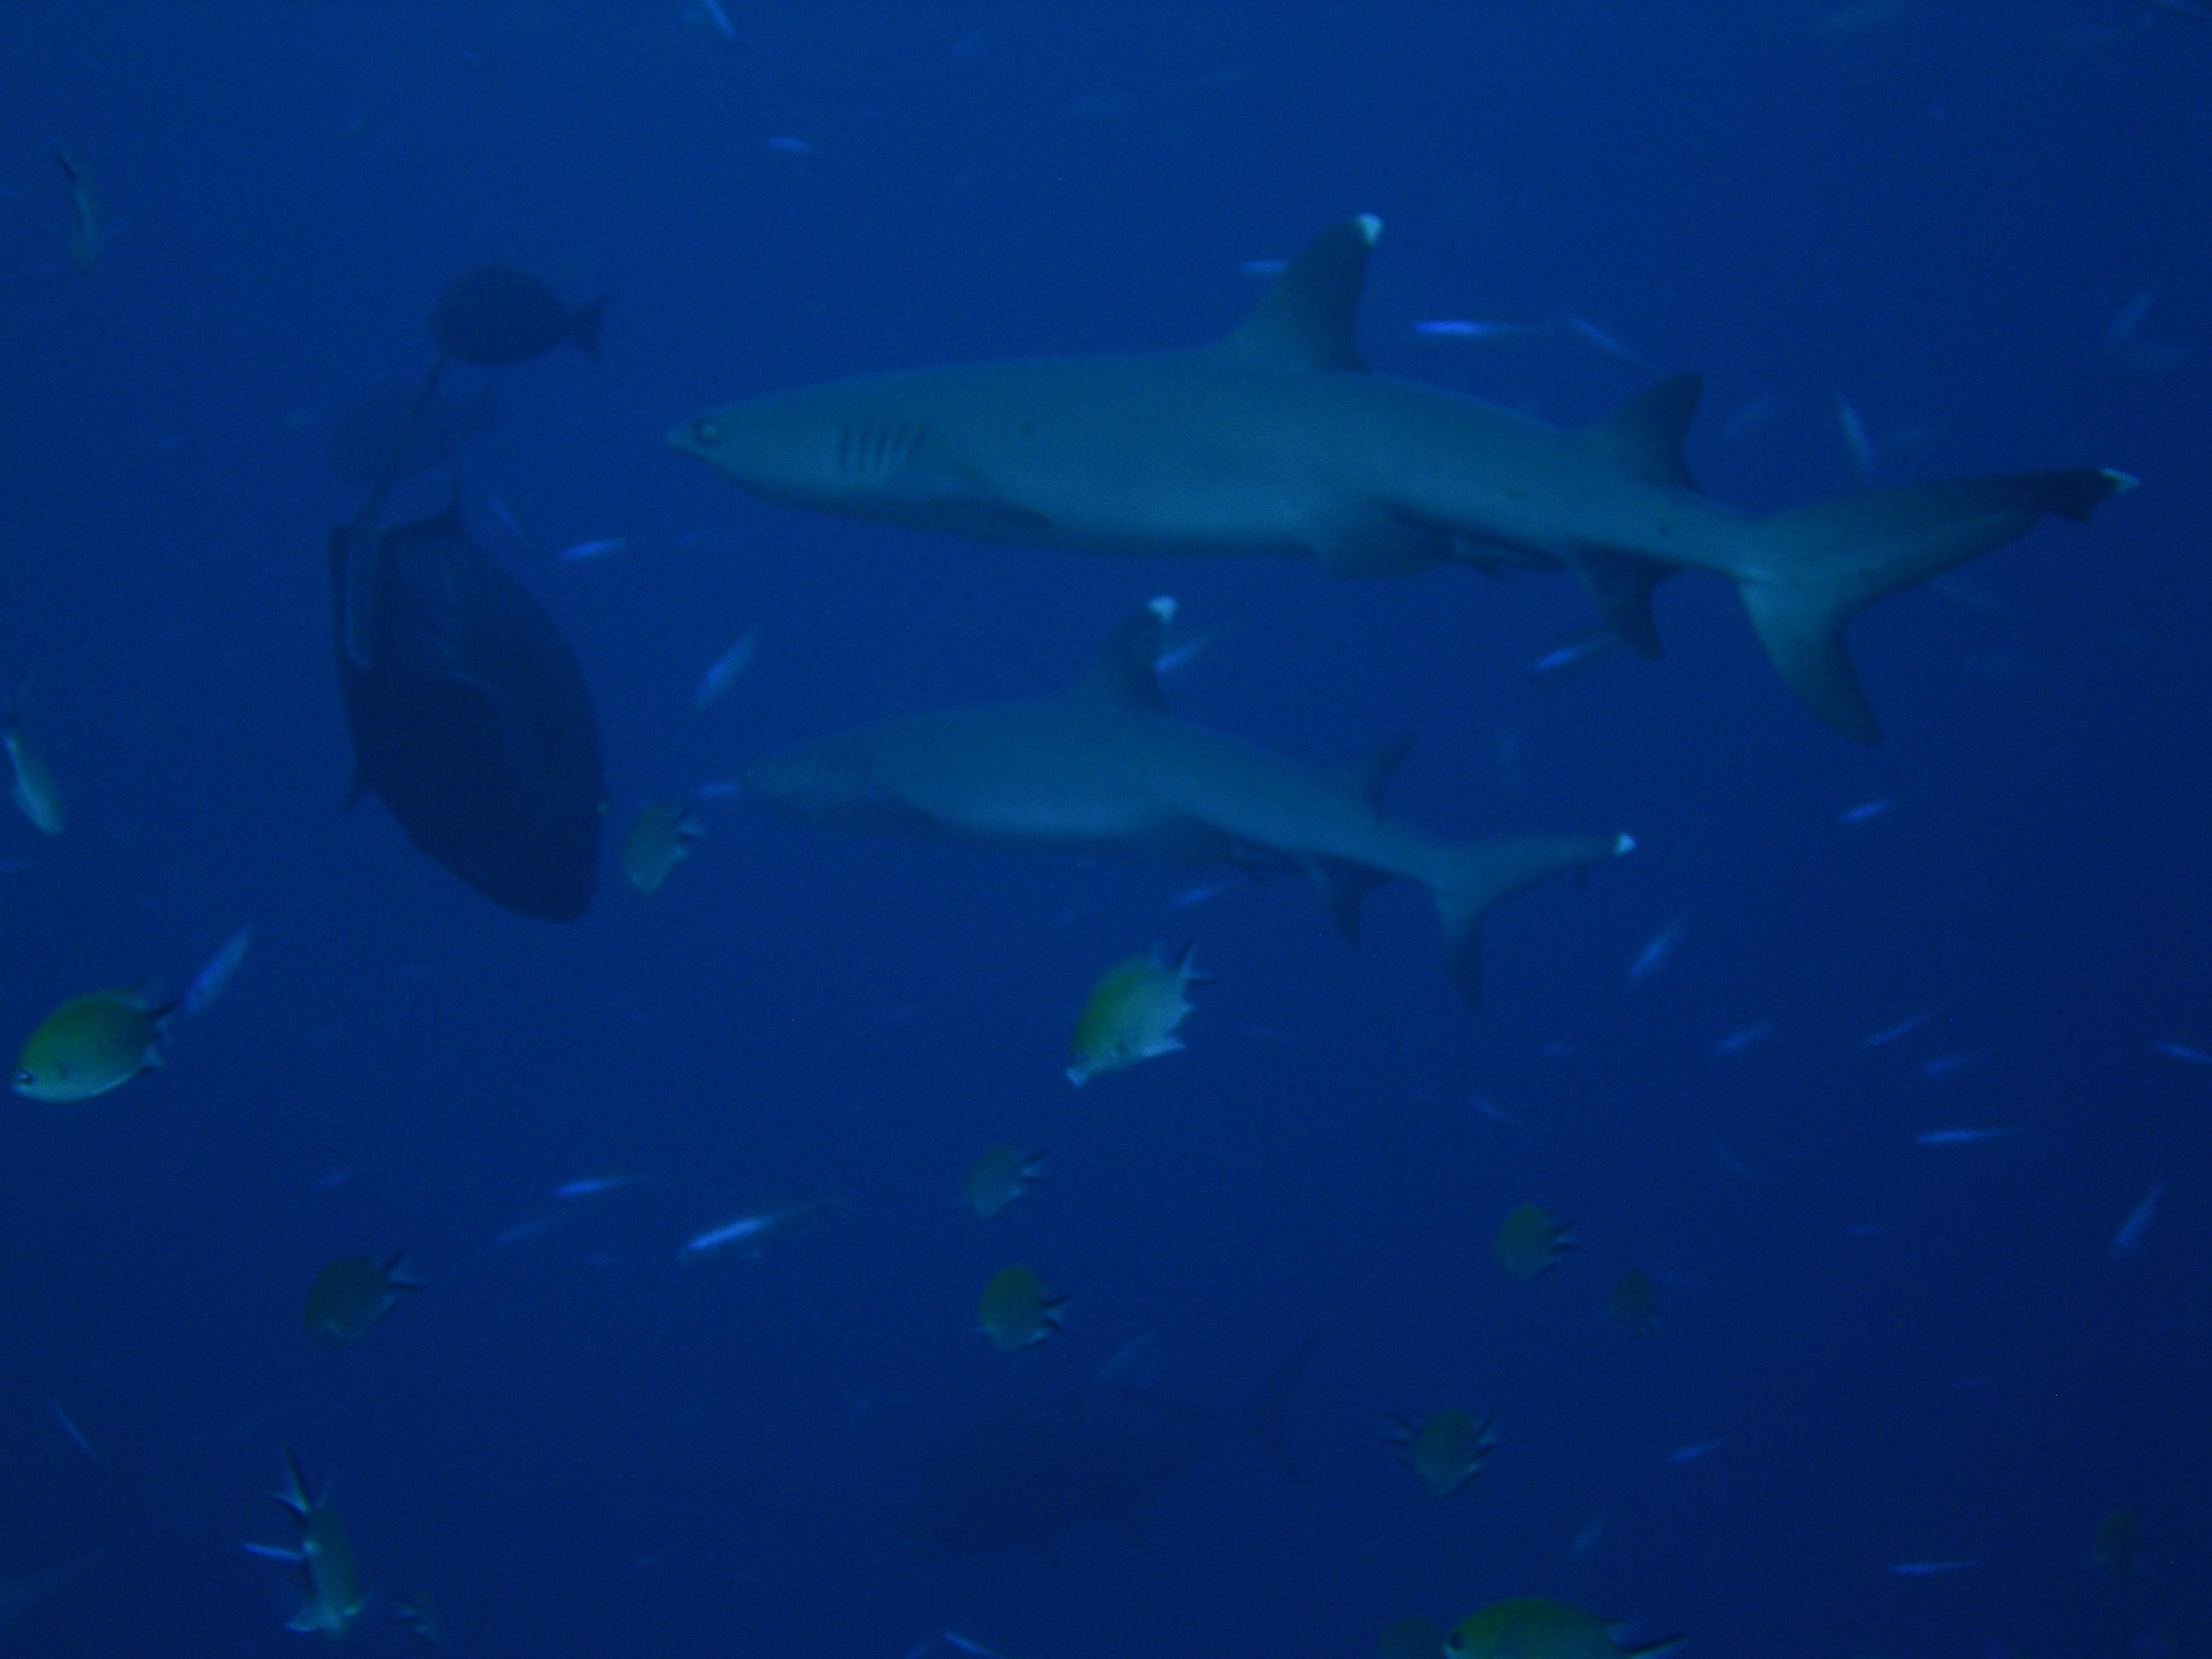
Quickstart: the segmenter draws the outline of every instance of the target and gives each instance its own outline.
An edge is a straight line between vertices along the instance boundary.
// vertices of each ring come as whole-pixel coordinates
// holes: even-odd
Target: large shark
[[[1258,746],[1171,715],[1160,693],[1156,670],[1173,600],[1154,600],[1121,626],[1078,688],[1055,696],[938,709],[864,726],[756,761],[744,773],[744,793],[794,819],[855,830],[923,836],[1008,849],[1133,855],[1188,867],[1225,863],[1253,873],[1302,872],[1321,887],[1339,927],[1356,943],[1364,896],[1393,878],[1419,883],[1434,895],[1455,981],[1470,1006],[1480,1005],[1479,922],[1494,906],[1548,875],[1608,860],[1634,845],[1628,836],[1528,836],[1449,843],[1382,811],[1382,791],[1411,742],[1395,740],[1341,774],[1306,769]]]
[[[1567,432],[1449,390],[1366,372],[1355,343],[1358,298],[1381,222],[1364,215],[1326,230],[1289,264],[1241,327],[1195,350],[959,364],[856,378],[739,401],[682,422],[669,439],[757,495],[775,502],[1006,543],[1119,554],[1273,555],[1311,557],[1343,575],[1398,575],[1456,561],[1492,570],[1572,568],[1621,641],[1648,657],[1660,654],[1650,596],[1674,570],[1700,568],[1733,580],[1775,666],[1813,712],[1845,735],[1871,743],[1881,734],[1846,652],[1844,624],[1869,603],[2018,538],[2045,512],[2078,520],[2133,479],[2111,470],[2075,469],[1987,476],[1877,491],[1747,518],[1700,494],[1682,454],[1703,382],[1692,374],[1662,380],[1604,422]]]

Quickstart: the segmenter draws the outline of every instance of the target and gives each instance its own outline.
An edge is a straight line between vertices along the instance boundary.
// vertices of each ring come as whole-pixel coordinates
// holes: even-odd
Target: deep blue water
[[[1308,4],[727,3],[733,42],[663,0],[307,0],[227,7],[0,6],[0,667],[70,798],[63,839],[0,818],[9,1040],[87,989],[189,975],[243,921],[256,942],[225,999],[176,1032],[166,1069],[73,1107],[9,1098],[0,1143],[0,1578],[105,1552],[0,1639],[53,1656],[288,1654],[293,1576],[239,1544],[280,1540],[279,1449],[329,1482],[380,1604],[355,1644],[399,1654],[389,1595],[428,1590],[468,1656],[902,1655],[948,1626],[1013,1658],[1367,1653],[1384,1624],[1543,1594],[1727,1655],[1916,1659],[2203,1654],[2211,1642],[2211,1073],[2152,1046],[2212,1049],[2207,992],[2212,25],[2118,0],[1932,0],[1838,12],[1830,0]],[[1370,362],[1574,424],[1601,417],[1647,378],[1563,325],[1573,315],[1711,383],[1690,459],[1712,494],[1759,511],[1853,488],[1835,393],[1862,411],[1883,483],[2045,465],[2124,466],[2146,482],[2085,527],[2052,522],[1967,570],[1979,611],[1921,588],[1877,606],[1852,636],[1888,742],[1865,751],[1821,728],[1782,689],[1722,582],[1687,576],[1661,596],[1668,654],[1541,686],[1526,665],[1589,610],[1568,577],[1335,581],[1307,564],[1116,561],[974,544],[758,505],[663,443],[672,421],[744,393],[908,363],[1195,343],[1231,327],[1261,288],[1243,270],[1357,210],[1383,217],[1362,330]],[[415,851],[374,802],[341,814],[350,761],[331,668],[324,536],[358,501],[322,464],[337,415],[429,362],[423,316],[447,280],[489,259],[525,265],[574,301],[611,292],[603,363],[568,350],[498,375],[503,427],[466,451],[471,525],[562,624],[592,686],[619,830],[640,800],[732,775],[749,754],[881,714],[1067,684],[1123,613],[1170,592],[1210,644],[1169,686],[1178,710],[1321,764],[1417,731],[1393,808],[1436,830],[1629,829],[1633,856],[1513,902],[1488,927],[1489,1006],[1459,1006],[1418,892],[1378,893],[1355,952],[1298,883],[1244,884],[1178,909],[1193,874],[833,835],[718,802],[698,854],[648,901],[612,878],[574,926],[503,915]],[[1228,1409],[1311,1330],[1327,1331],[1288,1410],[1303,1487],[1231,1442],[1167,1494],[1141,1550],[1109,1531],[945,1566],[908,1560],[900,1520],[927,1460],[997,1404],[1079,1382],[1148,1332],[1162,1392]],[[1195,931],[1206,968],[1184,1053],[1072,1091],[1060,1074],[1073,1015],[1109,963]],[[299,1301],[330,1258],[405,1246],[428,1288],[354,1347],[311,1346]],[[1489,1471],[1439,1502],[1378,1443],[1389,1414],[1458,1404],[1499,1419]],[[1071,1294],[1066,1336],[1010,1357],[971,1328],[982,1279],[1019,1259]],[[682,1241],[738,1207],[836,1190],[853,1209],[754,1260],[679,1264]],[[968,1164],[996,1139],[1052,1149],[1052,1181],[989,1224],[957,1206]],[[1579,1244],[1558,1272],[1518,1285],[1491,1257],[1498,1221],[1528,1200],[1572,1219]],[[95,273],[71,267],[56,146],[83,158],[113,228]],[[560,1181],[612,1170],[652,1177],[505,1246]],[[1607,1286],[1631,1266],[1659,1277],[1662,1332],[1638,1344],[1602,1316]],[[712,710],[689,704],[705,664],[757,624],[758,661]],[[2141,1516],[2141,1576],[2092,1565],[2099,1516]],[[1543,333],[1472,345],[1415,335],[1421,319],[1547,322]],[[2107,1259],[2122,1218],[2165,1186],[2139,1253]],[[1680,947],[1640,982],[1628,967],[1678,917]],[[1969,1146],[1915,1139],[1972,1125],[2027,1132]],[[617,535],[627,551],[565,564],[555,549]],[[1735,442],[1720,434],[1754,398],[1785,401]],[[2156,285],[2124,351],[2107,327]]]

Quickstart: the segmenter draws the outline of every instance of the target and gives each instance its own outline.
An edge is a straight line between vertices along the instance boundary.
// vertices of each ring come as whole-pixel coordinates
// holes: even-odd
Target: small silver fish
[[[770,138],[768,142],[769,148],[777,153],[798,157],[809,156],[816,154],[816,146],[808,141],[793,137],[778,137]]]
[[[1838,419],[1855,476],[1863,487],[1872,487],[1875,460],[1875,448],[1858,412],[1843,392],[1838,389],[1834,394]]]
[[[1414,333],[1424,337],[1462,339],[1488,339],[1538,331],[1540,325],[1513,322],[1463,319],[1434,319],[1416,322],[1413,325]]]
[[[734,1246],[743,1256],[760,1256],[768,1243],[828,1212],[848,1212],[842,1195],[830,1194],[805,1203],[751,1213],[701,1233],[686,1243],[680,1255],[686,1259],[700,1259]]]
[[[1947,1128],[1926,1132],[1916,1136],[1916,1144],[1925,1146],[1952,1146],[1973,1145],[2022,1135],[2028,1133],[2027,1126],[2002,1126],[2003,1127]]]
[[[179,1012],[187,1016],[200,1012],[222,993],[241,964],[252,938],[254,926],[250,921],[239,928],[198,973],[181,1001]]]
[[[2160,1201],[2167,1188],[2161,1183],[2154,1187],[2130,1212],[2117,1232],[2108,1249],[2108,1259],[2117,1261],[2132,1255],[2141,1249],[2145,1237],[2155,1217]]]
[[[597,1195],[643,1183],[648,1180],[647,1176],[638,1175],[615,1175],[581,1178],[560,1184],[551,1189],[552,1196],[566,1200],[574,1200]]]
[[[1612,653],[1620,642],[1618,635],[1609,628],[1577,630],[1553,644],[1529,665],[1527,676],[1533,681],[1549,684],[1571,678],[1588,670]]]
[[[1712,1051],[1715,1055],[1725,1055],[1738,1053],[1760,1042],[1774,1030],[1777,1022],[1768,1020],[1742,1029],[1723,1038]]]
[[[1671,957],[1680,943],[1686,925],[1687,912],[1684,912],[1671,921],[1644,947],[1629,966],[1628,977],[1632,983],[1640,983],[1653,975]]]
[[[1863,1039],[1856,1046],[1860,1050],[1869,1050],[1887,1045],[1917,1030],[1934,1016],[1934,1011],[1929,1011],[1906,1018],[1892,1026],[1885,1028]]]
[[[628,538],[609,538],[577,544],[562,550],[558,556],[563,562],[577,562],[591,561],[611,556],[625,550],[630,545]]]
[[[762,631],[757,626],[749,630],[709,665],[696,687],[692,696],[695,710],[704,710],[746,671],[757,651]]]
[[[2136,294],[2112,319],[2104,331],[2103,343],[2107,350],[2123,350],[2131,343],[2154,302],[2157,293],[2157,284],[2153,283]]]
[[[2171,1042],[2154,1041],[2150,1046],[2157,1052],[2185,1063],[2204,1066],[2212,1066],[2212,1054],[2193,1048]]]
[[[1838,822],[1847,826],[1863,823],[1881,814],[1895,804],[1894,798],[1884,798],[1869,801],[1850,808],[1840,814]]]
[[[1978,1559],[1960,1559],[1902,1562],[1890,1565],[1887,1571],[1893,1575],[1911,1577],[1927,1577],[1949,1573],[1971,1568],[1979,1565]]]
[[[690,20],[703,23],[712,27],[725,39],[734,41],[737,37],[731,21],[719,0],[690,0],[686,15]]]
[[[1566,319],[1570,326],[1601,350],[1656,376],[1662,372],[1649,359],[1636,352],[1585,318],[1571,315]]]
[[[1729,1442],[1724,1437],[1687,1444],[1668,1455],[1665,1461],[1670,1464],[1683,1464],[1703,1457],[1728,1445]]]

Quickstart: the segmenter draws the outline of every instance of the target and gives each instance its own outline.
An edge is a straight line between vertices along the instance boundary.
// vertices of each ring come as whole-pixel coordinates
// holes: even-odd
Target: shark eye
[[[694,438],[699,442],[710,445],[718,441],[722,431],[719,422],[710,417],[702,417],[695,421],[692,430]]]

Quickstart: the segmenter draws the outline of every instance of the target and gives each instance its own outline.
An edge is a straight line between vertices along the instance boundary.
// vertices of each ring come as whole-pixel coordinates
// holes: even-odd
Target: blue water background
[[[238,1546],[285,1536],[269,1490],[284,1444],[332,1486],[373,1588],[436,1596],[465,1656],[902,1654],[948,1626],[1016,1658],[1364,1653],[1389,1620],[1549,1594],[1722,1656],[2153,1655],[2212,1643],[2206,1275],[2212,1074],[2151,1046],[2212,1047],[2206,992],[2212,27],[2113,0],[1814,3],[738,4],[733,43],[659,3],[262,3],[223,8],[20,3],[0,9],[1,668],[71,798],[64,840],[0,821],[1,1024],[13,1042],[66,996],[153,977],[174,988],[247,918],[254,950],[225,1000],[178,1032],[167,1069],[80,1107],[9,1101],[0,1146],[0,1577],[106,1550],[13,1632],[23,1652],[297,1654],[289,1575]],[[1602,416],[1647,378],[1564,325],[1574,315],[1711,383],[1690,460],[1714,495],[1757,511],[1852,489],[1835,392],[1882,439],[1881,482],[2055,464],[2124,466],[2147,481],[2086,527],[2052,523],[1966,572],[2001,617],[1918,589],[1866,615],[1853,643],[1889,741],[1864,752],[1818,726],[1781,687],[1722,583],[1686,576],[1661,596],[1668,656],[1536,686],[1527,663],[1589,612],[1566,577],[1337,582],[1309,565],[1109,561],[971,544],[757,505],[662,442],[672,421],[742,393],[908,363],[1194,343],[1230,328],[1261,287],[1244,270],[1355,210],[1383,217],[1362,328],[1370,362],[1573,424]],[[1487,928],[1488,1007],[1458,1005],[1419,893],[1378,893],[1356,952],[1297,883],[1244,884],[1176,908],[1198,875],[839,836],[717,803],[698,855],[649,902],[607,880],[585,921],[557,929],[499,913],[413,850],[374,802],[341,815],[350,762],[331,668],[324,535],[358,504],[321,461],[334,416],[430,361],[422,316],[445,282],[488,259],[525,264],[574,301],[611,292],[603,364],[566,351],[499,376],[504,427],[468,450],[471,523],[562,623],[594,689],[619,830],[639,801],[732,775],[747,754],[886,713],[1061,685],[1133,605],[1172,592],[1186,637],[1220,630],[1169,687],[1178,710],[1322,764],[1416,731],[1393,808],[1438,830],[1630,830],[1632,857],[1514,902]],[[1328,1331],[1288,1410],[1302,1488],[1231,1440],[1164,1498],[1141,1551],[1107,1531],[948,1567],[906,1559],[900,1520],[927,1458],[994,1405],[1079,1382],[1146,1332],[1162,1391],[1233,1411],[1297,1340]],[[1107,963],[1194,933],[1206,969],[1184,1054],[1073,1091],[1059,1075],[1073,1012]],[[299,1300],[329,1258],[406,1244],[428,1289],[353,1349],[310,1346]],[[1501,1444],[1474,1489],[1439,1503],[1377,1443],[1389,1412],[1495,1412]],[[1019,1259],[1071,1294],[1066,1338],[1006,1357],[970,1329],[982,1279]],[[682,1240],[739,1208],[836,1190],[853,1208],[756,1261],[678,1262]],[[1050,1184],[988,1224],[957,1206],[968,1163],[998,1138],[1053,1149]],[[1498,1220],[1527,1200],[1572,1219],[1579,1245],[1557,1273],[1521,1285],[1490,1258]],[[113,222],[97,273],[70,267],[54,145],[82,154]],[[1662,1333],[1639,1345],[1602,1317],[1607,1286],[1631,1266],[1659,1275]],[[2138,1510],[2148,1560],[2131,1583],[2088,1561],[2098,1517]],[[2117,361],[2107,324],[2154,282],[2136,343],[2198,348],[2162,374]],[[689,700],[705,664],[759,624],[755,667],[704,715]],[[1553,325],[1482,345],[1419,337],[1416,320],[1472,316]],[[2106,1260],[2121,1219],[2154,1184],[2169,1189],[2138,1255]],[[550,1186],[605,1170],[651,1182],[568,1207]],[[1629,964],[1677,918],[1679,948],[1640,983]],[[1978,1146],[1915,1143],[1961,1125],[2028,1131]],[[628,551],[569,565],[554,549],[615,535]],[[1758,398],[1783,408],[1733,443],[1721,431]],[[358,1647],[404,1651],[380,1607]]]

